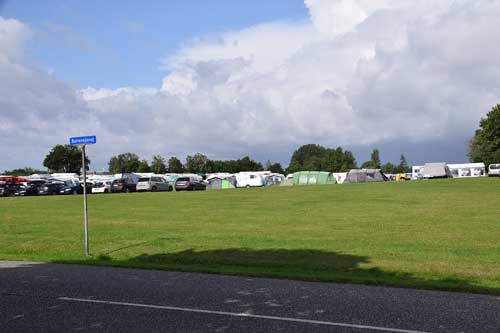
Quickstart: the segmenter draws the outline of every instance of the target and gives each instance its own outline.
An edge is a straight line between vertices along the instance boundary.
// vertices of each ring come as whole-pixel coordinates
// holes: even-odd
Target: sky
[[[353,151],[359,164],[368,159],[372,148],[380,148],[382,161],[397,162],[402,152],[412,164],[442,161],[459,163],[466,161],[467,143],[477,128],[480,120],[500,99],[500,31],[496,28],[500,2],[492,0],[272,0],[232,1],[228,0],[140,1],[0,1],[0,170],[28,166],[40,168],[44,157],[54,145],[67,143],[70,136],[96,135],[98,143],[87,150],[92,161],[91,170],[104,171],[111,156],[125,152],[133,152],[148,160],[156,154],[181,157],[199,152],[215,159],[232,159],[248,155],[260,161],[277,161],[286,166],[293,151],[303,144],[315,143],[331,147],[341,146]]]

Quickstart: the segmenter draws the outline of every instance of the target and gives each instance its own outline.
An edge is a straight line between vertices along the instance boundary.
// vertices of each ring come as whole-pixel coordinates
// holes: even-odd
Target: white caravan
[[[250,187],[260,187],[265,186],[265,176],[256,172],[240,172],[235,175],[236,179],[236,186],[240,188],[243,187],[249,188]]]

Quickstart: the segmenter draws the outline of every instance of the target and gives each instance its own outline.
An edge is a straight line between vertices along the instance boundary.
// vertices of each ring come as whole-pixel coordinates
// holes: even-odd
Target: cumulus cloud
[[[88,88],[79,90],[27,65],[23,58],[23,45],[30,35],[30,29],[18,21],[0,19],[0,80],[10,83],[0,86],[0,114],[3,118],[0,130],[2,141],[32,157],[42,159],[44,154],[27,144],[35,141],[39,148],[66,141],[68,134],[86,130],[96,133],[101,144],[94,147],[94,161],[103,167],[110,155],[130,150],[146,157],[156,153],[181,156],[198,151],[204,152],[215,158],[231,158],[263,151],[271,159],[300,144],[314,142],[329,145],[381,145],[393,142],[405,143],[448,142],[452,145],[464,145],[464,140],[473,134],[479,119],[499,100],[500,45],[494,42],[500,38],[496,23],[500,10],[500,4],[495,1],[449,0],[436,1],[374,0],[305,0],[311,20],[298,22],[281,21],[261,24],[241,30],[213,34],[189,41],[181,48],[164,59],[163,66],[167,74],[158,88],[126,87],[115,89]],[[29,130],[29,138],[10,127],[14,125]]]

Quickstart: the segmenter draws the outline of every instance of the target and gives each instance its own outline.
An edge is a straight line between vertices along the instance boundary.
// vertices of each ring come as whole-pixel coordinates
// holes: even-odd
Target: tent
[[[220,177],[213,177],[208,180],[207,190],[212,189],[224,189],[235,188],[236,181],[234,177],[218,178]]]
[[[344,179],[344,183],[357,183],[374,182],[378,182],[387,181],[388,179],[383,172],[379,169],[354,169],[349,171],[345,180]]]
[[[336,182],[335,178],[332,173],[328,172],[320,171],[302,171],[294,173],[293,180],[294,185],[316,185],[331,184],[335,184]]]
[[[449,168],[446,163],[442,162],[438,162],[440,163],[426,163],[423,168],[421,172],[423,178],[427,179],[434,178],[452,178],[452,174]]]

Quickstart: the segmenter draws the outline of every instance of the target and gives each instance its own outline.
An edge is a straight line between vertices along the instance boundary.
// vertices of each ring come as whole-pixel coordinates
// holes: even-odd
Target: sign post
[[[87,197],[86,174],[86,167],[85,163],[86,157],[86,153],[85,148],[87,144],[96,144],[96,136],[87,136],[83,137],[70,137],[70,145],[74,145],[81,146],[82,156],[83,183],[84,210],[84,216],[85,250],[85,255],[88,256],[90,255],[89,248],[88,225],[88,220]]]

